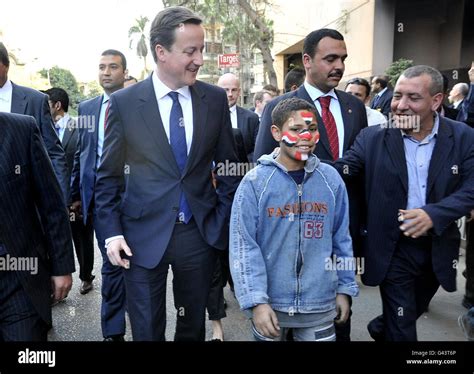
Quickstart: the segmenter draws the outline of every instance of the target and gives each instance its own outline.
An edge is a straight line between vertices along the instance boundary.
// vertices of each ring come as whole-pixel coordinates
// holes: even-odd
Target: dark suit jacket
[[[408,178],[403,139],[399,129],[390,129],[374,126],[363,130],[350,150],[335,165],[343,178],[350,178],[363,173],[365,178],[366,226],[362,228],[364,233],[363,244],[363,252],[365,259],[365,273],[361,276],[364,283],[371,286],[379,285],[384,279],[393,254],[400,236],[399,223],[397,217],[398,209],[406,209],[408,194]],[[474,207],[474,130],[460,123],[441,117],[436,144],[430,161],[426,199],[426,204],[423,208],[432,219],[434,226],[430,231],[432,242],[432,257],[433,269],[440,283],[446,291],[456,290],[456,266],[459,251],[460,235],[455,220],[469,213]]]
[[[96,184],[96,204],[100,234],[104,238],[120,235],[124,236],[133,253],[130,261],[147,268],[153,268],[159,263],[171,237],[177,216],[181,191],[185,194],[200,233],[209,245],[225,250],[228,240],[228,221],[233,195],[240,178],[217,175],[218,191],[213,188],[211,176],[211,165],[237,161],[226,95],[223,89],[198,81],[190,87],[193,107],[193,140],[187,163],[182,177],[177,165],[162,123],[151,77],[111,95],[104,150]]]
[[[51,325],[51,275],[65,275],[74,272],[74,261],[71,235],[68,216],[63,200],[62,193],[52,168],[37,126],[33,117],[6,113],[0,113],[0,243],[10,256],[38,258],[38,274],[34,275],[26,271],[18,271],[17,274],[22,285],[42,319]]]
[[[254,161],[256,162],[261,155],[271,153],[279,145],[273,138],[271,131],[272,120],[271,119],[271,113],[275,107],[281,100],[292,97],[303,99],[314,105],[303,84],[296,90],[275,98],[266,105],[263,111],[254,152]],[[342,91],[335,90],[340,102],[342,116],[344,124],[344,138],[343,151],[345,152],[353,143],[357,135],[362,128],[367,127],[367,119],[365,107],[361,101],[355,97]],[[315,155],[322,160],[333,160],[327,134],[321,116],[317,112],[317,119],[319,126],[320,140],[315,149]]]
[[[32,116],[36,119],[36,123],[39,129],[45,145],[49,157],[52,163],[55,173],[60,185],[65,199],[69,196],[69,180],[67,177],[67,169],[64,151],[54,129],[54,125],[51,116],[47,95],[35,90],[25,87],[17,85],[12,82],[12,98],[11,113],[25,114]]]
[[[248,161],[251,162],[253,161],[253,154],[259,126],[259,119],[258,115],[252,112],[241,107],[237,106],[236,108],[237,116],[237,124],[242,134],[243,139],[246,152],[248,156]]]
[[[383,93],[383,94],[379,100],[378,99],[377,105],[374,105],[375,96],[372,100],[370,107],[375,110],[377,110],[381,112],[387,119],[389,116],[390,111],[391,113],[391,103],[393,95],[393,91],[388,89]]]
[[[458,107],[459,109],[457,120],[463,122],[467,124],[474,129],[474,84],[470,83],[470,88],[468,94],[464,99],[460,106]]]
[[[96,165],[97,160],[98,131],[100,112],[103,99],[102,95],[80,103],[78,108],[79,122],[82,126],[78,126],[77,146],[74,158],[74,164],[71,179],[71,195],[72,201],[82,200],[82,208],[84,220],[84,224],[86,224],[90,207],[93,200],[97,169]]]
[[[450,106],[447,106],[443,104],[442,107],[444,111],[444,116],[447,118],[454,120],[456,120],[457,116],[458,116],[459,110],[454,108]]]
[[[78,131],[75,119],[70,118],[70,120],[67,125],[67,128],[65,129],[61,143],[65,153],[67,166],[67,180],[71,181],[71,177],[74,163],[74,157],[77,149],[78,137]]]

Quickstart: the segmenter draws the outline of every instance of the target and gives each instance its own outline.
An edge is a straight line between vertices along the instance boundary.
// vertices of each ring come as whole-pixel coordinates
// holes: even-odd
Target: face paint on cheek
[[[320,137],[320,136],[319,132],[316,132],[312,140],[313,140],[316,145],[319,141]]]
[[[284,132],[282,135],[282,141],[285,145],[289,147],[293,147],[296,145],[298,138],[295,136],[294,136],[287,132]]]
[[[306,153],[301,153],[297,151],[296,153],[295,151],[295,159],[300,161],[304,161],[308,160],[308,154]]]

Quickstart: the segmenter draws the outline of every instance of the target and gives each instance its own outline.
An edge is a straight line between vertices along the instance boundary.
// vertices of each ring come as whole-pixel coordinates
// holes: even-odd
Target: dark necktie
[[[333,158],[333,160],[337,160],[339,157],[339,143],[336,123],[334,117],[329,109],[331,98],[331,96],[326,96],[322,97],[319,97],[319,101],[321,105],[322,111],[322,119],[327,133],[331,151]]]
[[[372,109],[376,109],[380,100],[380,96],[377,94],[374,98],[372,105]]]
[[[181,174],[183,173],[187,160],[187,148],[183,114],[181,106],[178,99],[179,95],[177,92],[171,92],[167,94],[174,100],[170,114],[170,144]],[[188,223],[192,215],[192,213],[185,197],[184,192],[182,191],[180,199],[179,216],[178,215],[179,220],[185,223]]]

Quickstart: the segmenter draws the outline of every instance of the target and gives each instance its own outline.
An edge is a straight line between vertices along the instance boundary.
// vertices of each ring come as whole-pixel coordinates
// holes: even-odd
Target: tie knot
[[[329,108],[331,99],[331,96],[321,96],[323,97],[319,97],[319,99],[320,103],[323,108]]]
[[[168,93],[168,97],[169,95],[173,101],[174,102],[178,102],[179,104],[178,96],[179,98],[179,96],[178,92],[176,92],[172,91]]]

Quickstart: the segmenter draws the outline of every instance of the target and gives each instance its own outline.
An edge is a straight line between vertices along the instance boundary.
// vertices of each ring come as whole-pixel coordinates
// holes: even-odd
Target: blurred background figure
[[[300,68],[297,67],[289,71],[285,77],[285,93],[289,92],[294,91],[300,87],[304,82],[305,78],[305,73],[304,69]]]
[[[369,102],[371,89],[368,81],[362,78],[354,78],[349,80],[346,86],[345,92],[355,96],[359,98],[364,104],[366,109],[368,126],[387,124],[387,120],[384,115],[380,112],[376,110],[372,109],[367,105]]]
[[[135,77],[131,76],[129,76],[125,79],[124,84],[124,88],[132,85],[138,83],[138,81]]]
[[[385,76],[374,76],[371,82],[372,91],[375,95],[371,102],[370,107],[380,112],[381,112],[387,119],[391,110],[391,102],[393,95],[393,91],[389,89],[388,84],[389,79]]]

